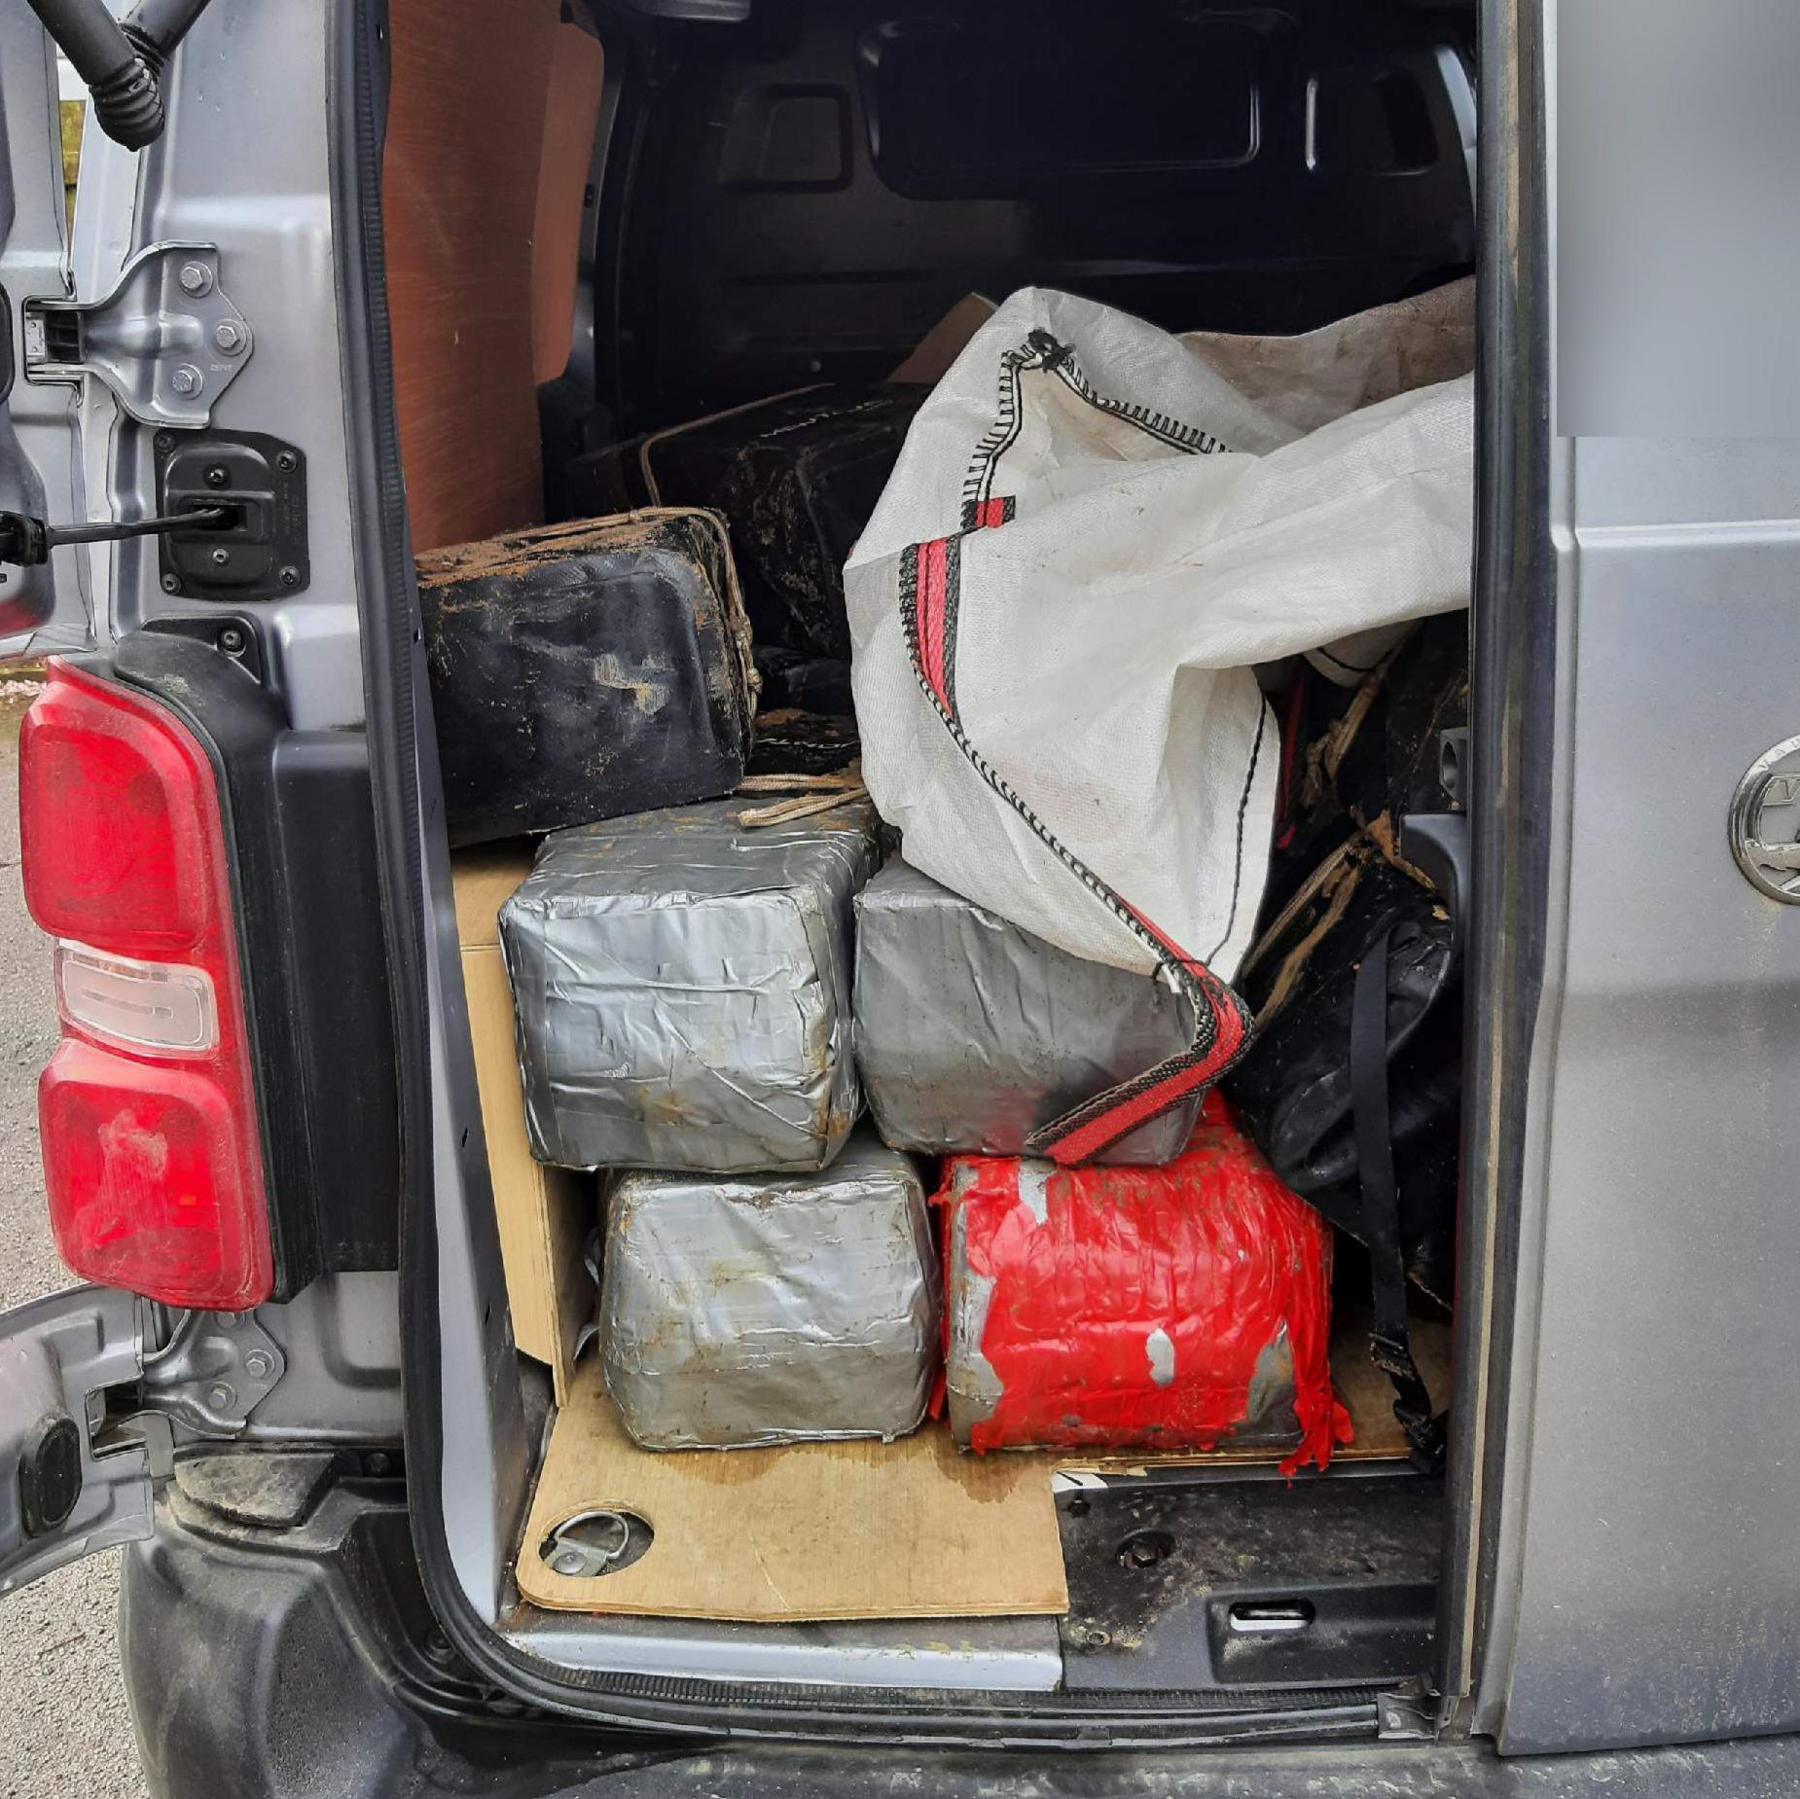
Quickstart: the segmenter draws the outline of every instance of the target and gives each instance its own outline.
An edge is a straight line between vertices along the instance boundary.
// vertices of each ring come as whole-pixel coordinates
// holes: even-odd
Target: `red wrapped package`
[[[1216,1094],[1210,1096],[1185,1154],[1166,1167],[1064,1167],[1020,1158],[951,1157],[937,1201],[947,1210],[946,1334],[948,1411],[957,1443],[977,1451],[1025,1447],[1204,1451],[1226,1439],[1294,1445],[1282,1471],[1328,1465],[1334,1446],[1351,1441],[1349,1416],[1333,1395],[1329,1372],[1331,1232],[1324,1220],[1280,1181]]]

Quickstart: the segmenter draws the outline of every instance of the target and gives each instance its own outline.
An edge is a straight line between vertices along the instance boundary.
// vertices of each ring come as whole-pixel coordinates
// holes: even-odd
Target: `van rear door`
[[[23,4],[0,8],[0,271],[0,512],[57,525],[84,519],[78,442],[77,389],[68,384],[30,384],[22,376],[30,302],[71,298],[57,75],[52,46],[33,14]],[[85,546],[52,549],[49,561],[33,565],[4,558],[18,554],[17,546],[0,546],[0,662],[93,646],[96,642]]]
[[[79,1286],[0,1315],[0,1596],[70,1561],[149,1533],[152,1501],[149,1446],[141,1435],[109,1437],[107,1394],[136,1388],[142,1369],[142,1302],[130,1293]],[[59,525],[82,517],[75,388],[26,383],[20,373],[27,301],[71,297],[57,73],[51,44],[26,6],[0,6],[0,437],[0,512]],[[36,565],[0,561],[0,662],[95,645],[84,546],[69,546]]]
[[[0,1314],[0,1597],[69,1562],[151,1533],[151,1442],[139,1433],[114,1432],[107,1419],[107,1393],[135,1389],[143,1367],[142,1304],[135,1295],[96,1287],[78,1287]]]

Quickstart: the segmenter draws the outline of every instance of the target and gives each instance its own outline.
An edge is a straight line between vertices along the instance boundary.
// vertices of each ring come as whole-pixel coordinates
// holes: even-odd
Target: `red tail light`
[[[272,1254],[225,839],[216,775],[200,745],[171,713],[148,697],[53,661],[49,682],[26,716],[20,742],[22,864],[27,905],[40,927],[58,939],[57,982],[64,1038],[40,1082],[40,1124],[51,1219],[60,1253],[78,1276],[185,1307],[240,1311],[268,1299],[273,1287]]]

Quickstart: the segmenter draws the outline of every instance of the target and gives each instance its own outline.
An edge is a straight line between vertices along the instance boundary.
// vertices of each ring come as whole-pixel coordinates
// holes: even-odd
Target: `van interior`
[[[1108,8],[1083,0],[506,0],[391,0],[383,213],[396,401],[413,546],[418,556],[592,513],[595,453],[663,429],[819,383],[930,379],[957,342],[959,308],[1033,284],[1068,290],[1176,330],[1292,334],[1466,278],[1474,271],[1475,9],[1451,0],[1154,0]],[[810,1445],[788,1451],[638,1451],[609,1416],[592,1346],[600,1179],[534,1163],[526,1143],[496,912],[531,864],[527,840],[453,852],[459,966],[436,971],[444,991],[463,994],[488,1180],[470,1182],[471,1239],[498,1241],[523,1433],[490,1446],[522,1464],[499,1528],[448,1520],[459,1571],[509,1649],[592,1690],[665,1691],[715,1681],[739,1703],[850,1711],[895,1699],[983,1723],[1022,1713],[1215,1721],[1215,1734],[1353,1734],[1378,1697],[1431,1690],[1446,1523],[1443,1480],[1415,1467],[1386,1376],[1369,1361],[1367,1258],[1345,1237],[1336,1246],[1333,1376],[1357,1432],[1324,1472],[1281,1473],[1281,1451],[1228,1445],[1209,1455],[959,1456],[936,1421],[913,1444]],[[1413,1293],[1413,1347],[1436,1407],[1455,1403],[1451,1312]],[[443,1351],[474,1364],[462,1315],[445,1310]],[[759,1517],[759,1554],[741,1555],[745,1513]]]

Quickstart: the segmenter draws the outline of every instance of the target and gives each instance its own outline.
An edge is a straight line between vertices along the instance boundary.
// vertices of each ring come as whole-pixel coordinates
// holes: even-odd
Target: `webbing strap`
[[[1442,1473],[1445,1455],[1445,1421],[1432,1410],[1431,1398],[1412,1355],[1407,1323],[1407,1280],[1400,1232],[1398,1188],[1390,1129],[1387,1019],[1390,925],[1370,944],[1356,973],[1350,1024],[1349,1062],[1355,1143],[1366,1240],[1371,1262],[1374,1316],[1370,1347],[1374,1362],[1390,1377],[1396,1391],[1395,1416],[1402,1426],[1417,1466],[1428,1474]]]

